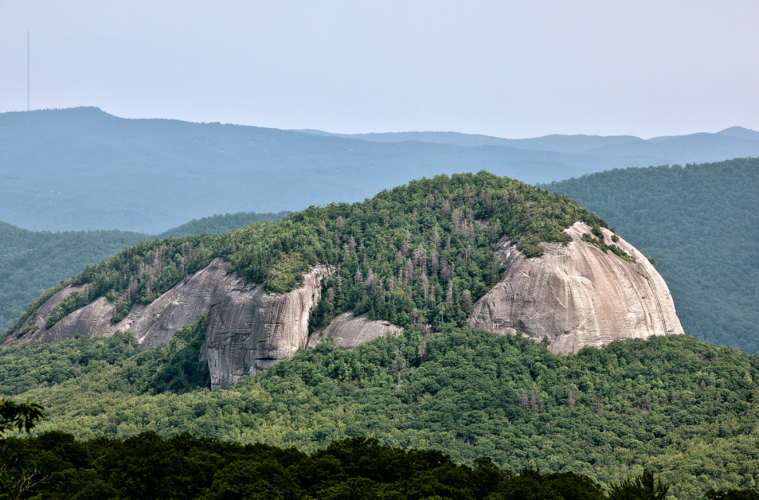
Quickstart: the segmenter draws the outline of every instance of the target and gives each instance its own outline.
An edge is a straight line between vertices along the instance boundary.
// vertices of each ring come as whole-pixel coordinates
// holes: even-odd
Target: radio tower
[[[29,90],[30,86],[29,81],[29,59],[30,61],[29,54],[30,53],[29,46],[30,48],[29,41],[29,30],[27,33],[27,111],[30,111],[29,98]]]

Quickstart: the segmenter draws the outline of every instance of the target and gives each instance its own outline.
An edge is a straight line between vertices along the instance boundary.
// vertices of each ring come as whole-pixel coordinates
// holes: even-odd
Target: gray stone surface
[[[224,389],[234,385],[242,378],[268,368],[280,359],[290,356],[306,346],[308,338],[308,323],[311,312],[320,298],[322,278],[328,270],[320,265],[304,275],[303,286],[286,294],[266,294],[261,285],[248,285],[236,274],[227,275],[218,285],[211,300],[206,337],[201,356],[208,361],[212,389]]]
[[[48,330],[45,325],[47,318],[54,308],[70,294],[83,290],[84,286],[68,286],[49,299],[38,309],[37,313],[28,319],[21,328],[33,322],[37,329],[31,330],[18,339],[13,334],[6,340],[5,345],[15,340],[25,343],[48,342],[59,342],[77,335],[90,336],[95,336],[110,326],[110,319],[113,313],[114,307],[106,298],[102,297],[82,308],[73,312],[59,321]]]
[[[474,327],[503,334],[519,331],[537,341],[547,337],[551,341],[549,351],[566,353],[575,352],[587,345],[602,346],[618,339],[637,338],[644,339],[653,335],[684,334],[667,285],[645,256],[621,238],[617,244],[629,254],[636,257],[636,263],[626,262],[611,252],[605,253],[597,247],[581,240],[583,234],[592,231],[586,224],[578,222],[566,230],[573,240],[566,246],[555,243],[540,243],[545,251],[544,256],[529,259],[504,237],[499,243],[496,253],[508,267],[501,281],[475,304],[468,323]],[[612,244],[610,231],[603,229],[605,244]]]
[[[17,340],[23,342],[56,342],[54,335],[50,335],[45,326],[47,318],[54,308],[72,293],[81,291],[84,287],[82,286],[73,286],[69,285],[56,293],[40,306],[35,314],[27,319],[22,325],[20,331],[30,326],[30,330],[20,338],[17,339],[16,335],[12,333],[3,345],[6,346]]]
[[[111,320],[115,307],[107,298],[102,297],[62,319],[48,330],[45,326],[47,318],[54,307],[72,293],[83,290],[83,286],[65,288],[46,301],[26,323],[33,322],[37,327],[37,331],[31,331],[20,338],[20,342],[57,342],[80,335],[89,337],[102,336],[112,336],[117,330],[131,331],[142,346],[148,347],[168,342],[179,329],[196,321],[201,313],[207,311],[212,294],[217,284],[226,274],[226,267],[230,264],[217,257],[208,266],[163,294],[148,306],[138,304],[134,306],[127,317],[116,325],[112,324]]]
[[[145,347],[149,347],[162,344],[171,340],[176,332],[185,326],[194,323],[202,313],[208,311],[212,295],[217,286],[227,274],[226,269],[230,264],[217,257],[207,267],[196,273],[187,280],[181,282],[147,306],[141,305],[135,305],[128,316],[116,325],[112,325],[104,334],[111,335],[117,330],[133,332],[138,342]]]
[[[372,321],[366,316],[355,317],[351,311],[341,314],[328,327],[309,336],[308,325],[310,314],[320,298],[321,280],[329,271],[325,266],[317,266],[304,276],[303,286],[287,294],[266,294],[261,285],[249,284],[235,273],[226,274],[228,263],[216,258],[210,265],[174,287],[148,306],[136,305],[126,318],[116,325],[110,323],[115,306],[103,297],[69,315],[47,330],[44,323],[55,306],[82,287],[67,287],[54,295],[24,324],[36,326],[18,340],[25,342],[57,342],[76,335],[109,336],[117,330],[131,330],[142,346],[151,346],[168,342],[179,329],[194,322],[203,311],[209,316],[206,340],[201,350],[201,360],[208,363],[213,390],[234,386],[241,378],[268,368],[278,361],[308,346],[314,346],[326,338],[332,338],[336,345],[348,349],[381,336],[401,334],[401,328],[383,321]],[[617,244],[638,260],[631,264],[580,239],[590,229],[587,225],[577,223],[565,231],[573,238],[568,245],[542,243],[545,255],[529,260],[504,237],[495,252],[509,266],[502,280],[475,304],[469,322],[471,326],[504,334],[519,331],[536,340],[549,338],[551,352],[576,352],[585,345],[602,346],[614,340],[683,333],[668,289],[662,278],[643,255],[622,239]],[[611,244],[612,233],[603,229],[606,243]]]
[[[384,337],[389,334],[396,336],[403,332],[403,328],[392,324],[386,321],[376,321],[369,319],[367,314],[356,317],[351,310],[338,316],[323,330],[317,330],[310,335],[307,347],[313,347],[327,338],[332,338],[335,345],[345,349],[353,349],[361,343],[370,341],[379,337]]]

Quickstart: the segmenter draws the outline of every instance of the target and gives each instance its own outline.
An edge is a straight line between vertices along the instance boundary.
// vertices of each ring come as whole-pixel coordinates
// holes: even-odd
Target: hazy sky
[[[31,32],[31,109],[93,105],[121,117],[158,117],[197,121],[215,121],[282,128],[311,128],[348,133],[380,131],[449,130],[517,138],[557,133],[630,134],[645,137],[719,130],[735,124],[759,130],[759,1],[736,1],[458,1],[231,1],[16,1],[0,0],[0,111],[26,110],[26,32]]]

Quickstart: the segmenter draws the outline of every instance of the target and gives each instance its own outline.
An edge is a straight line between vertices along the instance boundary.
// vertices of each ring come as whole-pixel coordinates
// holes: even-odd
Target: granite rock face
[[[67,286],[52,296],[38,309],[36,313],[25,321],[20,330],[24,330],[33,327],[19,338],[12,334],[5,342],[5,346],[16,340],[24,343],[29,342],[33,343],[40,342],[50,343],[59,342],[77,335],[94,336],[111,326],[110,319],[115,308],[106,298],[102,297],[83,308],[73,312],[48,329],[46,325],[47,318],[55,307],[67,297],[73,293],[82,291],[85,286]]]
[[[205,343],[201,349],[201,359],[206,359],[210,370],[212,389],[224,389],[234,385],[242,378],[268,368],[280,359],[290,356],[307,345],[309,317],[321,296],[321,280],[327,272],[327,267],[317,266],[304,276],[302,287],[285,294],[267,294],[261,285],[249,285],[235,273],[226,276],[217,286],[211,299]]]
[[[304,275],[302,287],[285,294],[267,294],[261,285],[251,284],[235,273],[227,274],[229,263],[216,258],[207,267],[175,286],[149,305],[135,305],[125,319],[114,325],[111,321],[115,307],[105,296],[65,317],[49,329],[45,327],[46,319],[56,305],[84,287],[66,287],[47,300],[24,324],[20,338],[12,335],[7,342],[56,342],[79,335],[91,336],[112,336],[117,330],[132,331],[140,344],[147,347],[167,343],[179,329],[196,321],[201,313],[207,313],[206,339],[201,349],[201,361],[209,363],[212,389],[223,389],[233,386],[242,378],[268,368],[281,359],[329,338],[338,346],[348,349],[381,336],[399,335],[403,329],[383,321],[372,321],[366,315],[357,317],[350,311],[340,315],[326,328],[308,335],[309,316],[320,299],[322,279],[331,271],[326,266],[316,266]],[[669,290],[660,275],[640,252],[620,238],[616,244],[637,260],[633,264],[582,240],[582,235],[592,230],[586,224],[577,223],[566,230],[573,240],[568,245],[541,243],[546,253],[538,258],[529,259],[505,238],[499,242],[496,253],[508,267],[501,281],[475,304],[468,323],[474,327],[503,334],[520,332],[536,340],[549,338],[551,352],[574,353],[586,345],[601,346],[614,340],[683,333]],[[606,245],[612,245],[612,232],[602,229]]]
[[[550,352],[573,353],[585,346],[602,346],[619,339],[636,338],[644,339],[654,335],[679,334],[685,333],[676,314],[673,301],[667,285],[645,256],[622,238],[615,244],[637,259],[635,263],[626,262],[610,251],[605,253],[595,245],[582,241],[582,234],[592,232],[588,225],[578,222],[565,230],[573,240],[565,246],[557,243],[541,243],[545,253],[540,257],[529,259],[505,237],[499,242],[496,253],[508,267],[501,281],[475,304],[468,324],[474,327],[503,334],[520,332],[537,341],[548,338]],[[605,243],[611,246],[613,233],[602,228]]]
[[[201,361],[209,364],[212,389],[224,389],[235,385],[241,378],[269,368],[280,359],[291,356],[298,351],[325,338],[334,338],[337,345],[350,349],[361,343],[389,333],[398,334],[402,329],[385,322],[373,321],[364,316],[355,318],[350,311],[340,316],[327,328],[309,339],[309,321],[311,312],[320,299],[322,278],[330,271],[326,266],[316,266],[304,275],[302,287],[285,294],[267,294],[261,285],[248,283],[236,273],[227,274],[228,262],[216,258],[207,267],[180,283],[148,305],[136,304],[124,320],[116,324],[110,322],[116,306],[103,296],[90,304],[70,314],[48,329],[44,326],[51,311],[70,294],[81,291],[84,287],[66,287],[47,300],[23,326],[33,326],[18,339],[14,335],[6,342],[57,342],[79,335],[91,337],[112,335],[118,330],[131,332],[144,348],[169,342],[178,330],[196,321],[202,312],[207,314],[206,338],[201,350]]]
[[[201,313],[207,311],[211,296],[217,284],[226,274],[226,268],[229,264],[221,259],[215,259],[211,264],[188,279],[178,284],[147,306],[139,304],[134,306],[127,317],[117,324],[110,323],[116,306],[106,298],[102,297],[63,318],[49,329],[45,327],[47,318],[51,311],[70,294],[83,290],[83,286],[69,286],[58,292],[44,303],[33,316],[26,321],[22,327],[32,323],[37,327],[17,340],[24,342],[57,342],[80,335],[89,337],[102,336],[112,336],[117,330],[131,331],[142,346],[148,347],[168,342],[178,330],[196,321]],[[12,335],[6,344],[16,339]]]
[[[392,324],[386,321],[374,321],[368,318],[367,314],[356,317],[351,310],[338,316],[322,331],[317,330],[311,334],[308,340],[308,347],[313,347],[327,338],[332,338],[335,345],[345,349],[352,349],[362,343],[367,342],[379,337],[384,337],[389,334],[396,336],[403,332],[403,328]]]
[[[150,347],[168,342],[172,339],[174,334],[182,328],[197,321],[201,313],[208,312],[213,293],[226,276],[226,269],[230,264],[217,257],[207,267],[196,273],[187,280],[181,282],[147,306],[138,304],[134,306],[127,317],[109,330],[106,334],[111,335],[117,330],[133,332],[137,341],[144,347]]]

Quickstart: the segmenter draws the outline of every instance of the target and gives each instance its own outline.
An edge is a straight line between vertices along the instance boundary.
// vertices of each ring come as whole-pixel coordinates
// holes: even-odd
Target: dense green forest
[[[377,438],[383,444],[410,449],[438,449],[451,456],[454,463],[476,464],[476,457],[490,456],[497,466],[516,471],[532,465],[544,472],[576,472],[607,485],[650,469],[671,485],[672,498],[699,498],[710,488],[756,488],[759,483],[759,357],[681,335],[613,343],[603,349],[585,348],[575,355],[552,355],[544,346],[523,338],[452,327],[423,336],[412,332],[360,345],[354,351],[344,351],[327,342],[282,361],[263,374],[242,380],[234,389],[211,392],[196,353],[203,334],[202,321],[167,344],[142,351],[127,333],[108,338],[72,339],[58,344],[18,345],[0,351],[2,394],[18,401],[33,400],[47,407],[47,418],[37,430],[67,432],[79,439],[126,438],[151,430],[166,438],[186,432],[243,444],[262,443],[314,453],[336,440],[360,436]]]
[[[156,238],[150,235],[117,231],[37,232],[21,229],[0,221],[0,332],[12,326],[29,304],[46,290],[79,273],[88,265],[96,264],[106,257],[139,242]],[[218,215],[195,220],[161,234],[158,238],[206,233],[223,233],[264,219],[277,220],[289,213],[285,212],[276,214],[270,213],[241,213]]]
[[[669,487],[650,472],[612,484],[608,491],[590,478],[570,472],[545,474],[533,468],[525,468],[519,473],[498,469],[488,457],[477,458],[473,467],[455,463],[442,452],[431,450],[410,450],[380,445],[377,440],[358,437],[332,442],[325,448],[308,455],[293,448],[285,449],[263,444],[243,445],[184,434],[165,440],[150,431],[124,440],[104,439],[81,443],[64,433],[51,432],[29,440],[12,440],[7,447],[25,455],[25,468],[14,472],[9,490],[20,497],[44,500],[120,499],[289,500],[421,500],[426,499],[477,500],[664,500]],[[710,491],[705,495],[708,500],[758,500],[759,494],[753,490]]]
[[[323,283],[323,297],[311,319],[312,328],[328,325],[339,313],[352,310],[358,315],[366,313],[373,319],[384,319],[406,328],[425,329],[425,325],[464,324],[473,303],[501,279],[502,263],[494,255],[495,244],[505,234],[529,256],[542,255],[541,241],[567,242],[570,237],[562,230],[578,220],[595,227],[607,225],[603,220],[566,197],[507,178],[484,172],[422,179],[381,193],[364,202],[313,207],[275,222],[262,221],[222,235],[209,234],[144,242],[122,251],[53,288],[34,301],[16,324],[16,336],[22,335],[21,324],[51,295],[67,284],[87,285],[83,292],[70,295],[48,316],[48,327],[79,308],[105,295],[116,305],[114,324],[126,316],[134,304],[149,303],[194,272],[206,266],[214,257],[222,257],[233,263],[230,268],[254,283],[262,283],[267,292],[288,292],[301,284],[303,272],[316,265],[330,265],[334,271]]]
[[[759,352],[759,216],[759,159],[753,158],[707,164],[607,171],[544,186],[550,190],[564,194],[603,217],[629,242],[646,255],[654,257],[659,271],[666,281],[672,293],[679,317],[686,332],[706,341],[737,347],[751,353]]]

